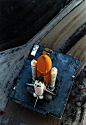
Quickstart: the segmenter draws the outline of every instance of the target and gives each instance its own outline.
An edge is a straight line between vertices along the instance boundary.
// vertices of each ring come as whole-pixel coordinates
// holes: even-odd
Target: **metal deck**
[[[35,98],[31,95],[33,94],[28,94],[26,91],[26,87],[27,87],[25,83],[31,83],[32,81],[32,79],[31,62],[27,57],[27,59],[18,78],[14,85],[15,87],[15,91],[13,88],[11,94],[10,93],[10,98],[14,101],[22,105],[23,106],[33,110],[46,116],[46,115],[50,114],[49,115],[57,116],[55,117],[61,118],[62,115],[66,104],[72,87],[74,80],[75,79],[71,76],[76,76],[77,71],[80,63],[80,60],[72,57],[68,55],[65,55],[54,50],[50,57],[51,58],[53,58],[52,63],[52,67],[56,67],[58,69],[58,73],[57,78],[55,91],[56,95],[54,97],[53,95],[53,100],[50,102],[43,99],[44,100],[38,100],[36,107],[34,109]],[[34,58],[36,61],[40,55],[41,55],[45,48],[41,46],[40,46],[36,55]]]

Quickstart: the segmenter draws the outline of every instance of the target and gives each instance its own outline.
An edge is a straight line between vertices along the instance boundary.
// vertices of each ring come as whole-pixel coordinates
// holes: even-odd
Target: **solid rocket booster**
[[[37,76],[37,61],[36,60],[32,60],[31,62],[32,74],[33,80],[35,80]]]
[[[51,73],[50,82],[49,86],[52,88],[54,88],[57,75],[58,70],[56,70],[58,69],[54,67],[51,69]]]

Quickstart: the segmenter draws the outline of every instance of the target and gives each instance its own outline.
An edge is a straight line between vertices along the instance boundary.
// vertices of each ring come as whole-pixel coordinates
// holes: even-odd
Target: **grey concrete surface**
[[[7,118],[12,119],[25,124],[30,125],[57,125],[58,123],[58,119],[50,116],[44,117],[44,116],[34,112],[31,110],[21,106],[21,105],[14,102],[10,100],[8,103],[7,108],[6,106],[4,117],[9,117]]]
[[[0,115],[0,124],[1,124],[3,117],[3,115]]]
[[[0,125],[27,125],[23,123],[21,123],[20,122],[7,118],[6,118],[2,115],[0,115]]]

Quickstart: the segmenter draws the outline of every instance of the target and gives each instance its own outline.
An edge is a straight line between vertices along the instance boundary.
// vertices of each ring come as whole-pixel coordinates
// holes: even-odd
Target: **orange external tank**
[[[41,77],[40,76],[44,78],[44,81],[47,87],[48,83],[49,85],[50,79],[50,75],[52,64],[52,62],[49,56],[47,55],[42,55],[38,58],[37,63],[37,77]]]

